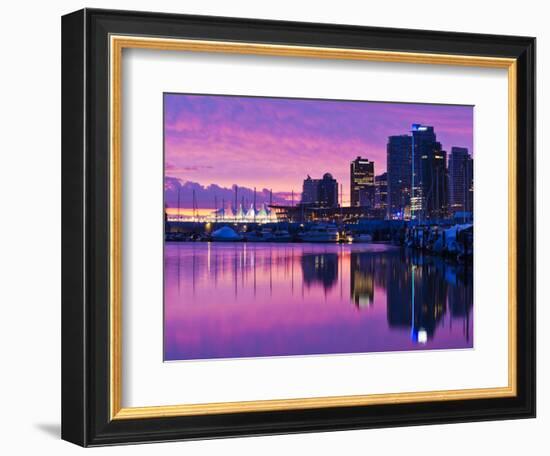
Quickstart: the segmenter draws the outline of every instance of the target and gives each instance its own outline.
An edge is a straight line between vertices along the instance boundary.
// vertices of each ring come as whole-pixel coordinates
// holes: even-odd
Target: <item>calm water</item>
[[[172,360],[372,352],[421,349],[466,348],[473,346],[472,269],[448,263],[436,257],[414,255],[400,248],[378,244],[356,244],[350,245],[324,244],[216,243],[166,243],[165,252],[165,360]]]

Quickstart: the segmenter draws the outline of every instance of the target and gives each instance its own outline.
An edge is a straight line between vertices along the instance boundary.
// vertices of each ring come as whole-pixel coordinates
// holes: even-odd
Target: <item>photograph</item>
[[[474,238],[474,106],[358,100],[342,100],[184,93],[163,93],[164,207],[164,361],[175,361],[464,349],[475,348],[473,272]]]
[[[61,293],[61,313],[47,311],[49,319],[16,317],[5,320],[61,329],[48,350],[60,358],[61,372],[52,377],[50,387],[35,388],[38,411],[61,409],[61,419],[36,421],[41,433],[58,421],[61,439],[85,447],[139,444],[293,434],[288,448],[311,448],[295,434],[352,430],[330,448],[330,454],[367,434],[368,449],[388,451],[388,433],[394,434],[395,453],[425,447],[425,438],[411,440],[400,427],[437,425],[436,450],[451,441],[458,455],[471,450],[471,441],[490,435],[506,449],[539,444],[529,419],[537,417],[537,210],[536,123],[536,104],[537,36],[545,34],[543,15],[510,9],[491,22],[495,7],[460,8],[443,18],[438,8],[386,7],[378,5],[362,12],[337,5],[325,16],[296,2],[276,14],[238,7],[163,11],[98,9],[91,7],[49,15],[61,24],[61,39],[41,13],[34,29],[58,53],[18,51],[27,66],[48,69],[46,60],[62,62],[50,75],[53,91],[38,77],[38,93],[56,98],[33,109],[60,105],[61,116],[42,115],[29,136],[28,107],[13,84],[15,135],[25,164],[10,167],[18,209],[9,210],[18,232],[6,239],[37,239],[35,220],[51,220],[51,203],[36,204],[49,168],[60,166],[47,152],[61,143],[61,287],[41,270],[53,271],[50,254],[37,256],[49,265],[38,268],[38,304],[49,285]],[[29,287],[29,256],[21,254],[21,243],[11,242],[18,249],[12,268],[26,272],[11,301],[17,302]],[[30,379],[38,371],[50,372],[52,363],[41,352],[39,366],[27,362]],[[35,348],[8,351],[9,356],[26,361]],[[21,325],[10,324],[7,339],[21,340]],[[35,442],[24,425],[14,441]],[[456,438],[470,421],[471,438]],[[32,172],[31,185],[22,183],[21,172]],[[23,223],[30,200],[33,211],[30,223]],[[515,432],[506,432],[504,421],[513,419]],[[226,454],[232,453],[229,440],[221,442]],[[55,232],[45,232],[41,239],[57,239]],[[20,198],[22,184],[33,197]],[[49,134],[55,146],[42,147]],[[28,313],[29,306],[8,306]],[[25,147],[29,139],[42,146]],[[26,150],[38,151],[32,161]],[[266,453],[260,444],[252,453]]]

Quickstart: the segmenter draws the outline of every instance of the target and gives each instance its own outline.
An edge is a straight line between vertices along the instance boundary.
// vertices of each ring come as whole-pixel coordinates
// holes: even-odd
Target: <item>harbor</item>
[[[361,220],[355,224],[338,224],[327,222],[292,223],[291,222],[232,224],[221,222],[167,222],[165,237],[166,242],[216,242],[289,243],[385,243],[452,258],[461,261],[471,261],[473,256],[473,223],[458,223],[454,220],[443,221],[436,224],[421,224],[413,222],[390,220]]]
[[[472,107],[315,100],[168,94],[166,98],[166,127],[164,193],[164,357],[168,361],[276,356],[343,354],[438,349],[468,349],[474,346],[473,276],[474,218]]]
[[[467,148],[452,146],[449,158],[437,139],[434,127],[413,123],[409,134],[388,136],[386,172],[375,175],[375,161],[359,156],[349,162],[349,192],[345,192],[343,183],[331,172],[324,172],[319,178],[306,173],[299,192],[294,191],[274,193],[272,189],[252,187],[234,184],[229,188],[185,183],[172,179],[165,184],[165,241],[170,242],[336,243],[346,244],[367,243],[385,243],[450,258],[459,261],[471,261],[473,256],[473,159]]]

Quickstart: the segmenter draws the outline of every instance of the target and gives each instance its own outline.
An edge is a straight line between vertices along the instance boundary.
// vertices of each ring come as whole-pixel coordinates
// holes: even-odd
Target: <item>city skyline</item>
[[[234,184],[251,189],[271,189],[276,197],[290,199],[291,190],[295,192],[295,201],[299,200],[303,180],[307,174],[319,178],[327,172],[331,173],[344,190],[343,205],[350,205],[350,187],[349,165],[359,155],[375,163],[375,175],[379,176],[386,171],[386,149],[389,136],[408,134],[414,122],[433,126],[444,149],[450,151],[452,147],[466,147],[473,158],[473,107],[467,106],[295,99],[240,97],[229,96],[165,94],[165,178],[178,180],[182,184],[190,182],[206,187],[213,185],[230,190]],[[181,207],[189,207],[188,197]]]
[[[164,259],[164,357],[165,361],[319,355],[441,349],[473,348],[473,213],[461,210],[473,207],[473,106],[420,105],[389,103],[165,94]],[[447,157],[451,157],[451,171],[447,166]]]

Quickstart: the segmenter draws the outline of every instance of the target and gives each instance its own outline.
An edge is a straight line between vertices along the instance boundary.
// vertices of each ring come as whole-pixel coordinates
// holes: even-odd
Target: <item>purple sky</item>
[[[434,126],[437,138],[449,153],[452,146],[467,147],[473,155],[473,106],[458,106],[317,100],[170,94],[165,94],[165,177],[179,179],[181,183],[194,182],[204,187],[205,198],[213,201],[213,195],[209,195],[207,186],[214,185],[230,189],[234,184],[247,188],[272,189],[274,193],[294,191],[299,199],[303,179],[309,174],[316,179],[329,171],[344,187],[344,205],[349,197],[349,162],[359,155],[375,162],[375,174],[386,171],[386,147],[388,136],[406,134],[414,122]],[[189,206],[186,197],[181,207]],[[166,199],[170,205],[172,193]],[[203,201],[199,201],[199,206],[204,207]]]

